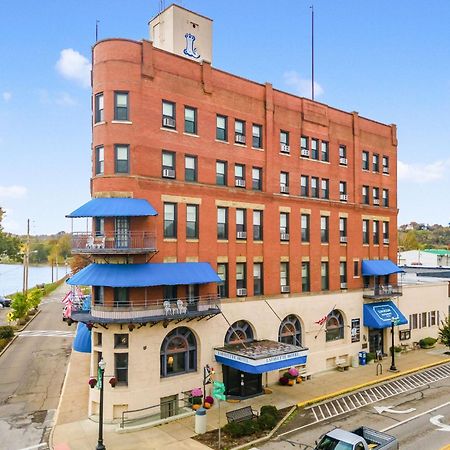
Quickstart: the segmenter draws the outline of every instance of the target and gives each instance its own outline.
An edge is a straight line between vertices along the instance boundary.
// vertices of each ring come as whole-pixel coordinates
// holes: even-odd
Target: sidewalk
[[[390,366],[390,357],[382,360],[383,374],[377,377],[375,364],[351,368],[346,372],[331,371],[313,375],[312,379],[290,387],[277,385],[271,386],[272,393],[242,401],[238,404],[223,402],[221,406],[221,414],[220,421],[223,426],[226,422],[225,412],[248,405],[257,410],[263,405],[272,404],[282,408],[307,402],[353,388],[357,389],[373,382],[379,382],[393,375],[388,370]],[[189,438],[194,435],[194,416],[174,422],[140,431],[124,433],[116,433],[118,425],[104,425],[104,443],[108,450],[162,449],[169,450],[206,449],[209,448]],[[66,422],[63,417],[74,417],[63,410],[68,404],[63,397],[59,407],[51,443],[55,450],[83,450],[95,447],[97,440],[98,424],[84,417],[86,406],[86,395],[80,395],[80,382],[70,368],[79,364],[73,360],[77,353],[73,353],[69,367],[62,396],[71,396],[70,411],[79,410],[79,421]],[[438,346],[430,350],[414,350],[396,357],[396,365],[401,373],[422,368],[424,366],[450,361],[449,356],[444,354],[446,348]],[[208,413],[208,429],[218,428],[219,417],[217,404]]]

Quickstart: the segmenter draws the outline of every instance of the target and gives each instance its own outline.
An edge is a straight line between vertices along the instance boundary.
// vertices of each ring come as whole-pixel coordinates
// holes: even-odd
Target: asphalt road
[[[63,284],[51,294],[45,298],[40,308],[41,312],[17,338],[0,358],[0,450],[16,450],[35,446],[46,439],[52,424],[53,416],[58,404],[73,339],[68,333],[72,334],[76,331],[74,327],[69,327],[61,320],[62,314],[62,307],[61,300],[68,288]]]
[[[274,440],[262,445],[258,445],[257,448],[266,450],[306,448],[298,444],[304,444],[314,447],[316,440],[324,433],[336,427],[351,430],[364,425],[385,432],[394,436],[398,439],[401,450],[439,450],[450,443],[450,377],[407,393],[399,394],[376,403],[362,407],[354,411],[282,436],[278,441]],[[380,414],[374,407],[389,406],[394,412],[384,411]],[[279,434],[283,434],[282,428]]]

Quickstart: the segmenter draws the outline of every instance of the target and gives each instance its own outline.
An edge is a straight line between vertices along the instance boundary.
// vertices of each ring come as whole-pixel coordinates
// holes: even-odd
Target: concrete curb
[[[13,343],[17,338],[19,333],[28,327],[29,324],[40,314],[41,310],[38,310],[34,316],[20,329],[16,331],[12,339],[11,340],[0,353],[0,357],[2,356]]]
[[[381,378],[374,379],[367,382],[327,394],[312,399],[297,403],[296,407],[300,408],[324,401],[333,398],[367,387],[373,385],[381,383],[387,381],[416,372],[437,366],[443,364],[450,362],[450,358],[448,358],[443,360],[404,371],[400,372]]]

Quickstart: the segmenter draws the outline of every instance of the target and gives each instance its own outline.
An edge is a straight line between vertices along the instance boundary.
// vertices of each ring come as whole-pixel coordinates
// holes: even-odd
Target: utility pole
[[[311,97],[314,102],[314,10],[313,5],[310,6],[311,10],[311,79],[312,77],[311,84]]]
[[[28,290],[28,279],[29,265],[30,243],[30,219],[27,219],[27,237],[25,247],[23,266],[23,294],[27,295],[26,294]]]

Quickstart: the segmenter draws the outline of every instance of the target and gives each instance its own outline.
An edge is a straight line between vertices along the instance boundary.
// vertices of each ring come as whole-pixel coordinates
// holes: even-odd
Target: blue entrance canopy
[[[65,217],[71,218],[92,217],[126,217],[149,216],[154,216],[158,214],[150,203],[146,199],[124,198],[94,198]]]
[[[297,365],[306,365],[308,349],[290,344],[267,340],[263,340],[242,344],[227,345],[224,347],[215,349],[215,357],[216,361],[227,366],[243,372],[254,374],[258,374],[290,367]]]
[[[368,304],[365,304],[363,308],[363,319],[364,325],[370,328],[379,329],[390,327],[392,324],[392,319],[395,319],[395,325],[403,325],[408,323],[407,320],[394,303],[390,301],[380,302]]]
[[[67,280],[68,284],[73,285],[119,287],[143,287],[167,285],[176,285],[203,284],[215,282],[221,282],[221,280],[213,269],[209,263],[201,262],[193,263],[157,263],[135,264],[100,264],[94,263],[83,269]]]
[[[396,273],[400,273],[405,272],[389,260],[362,260],[362,276],[379,276],[388,275]]]
[[[77,330],[73,345],[73,349],[78,352],[89,353],[91,352],[91,333],[87,327],[84,323],[78,322]]]

